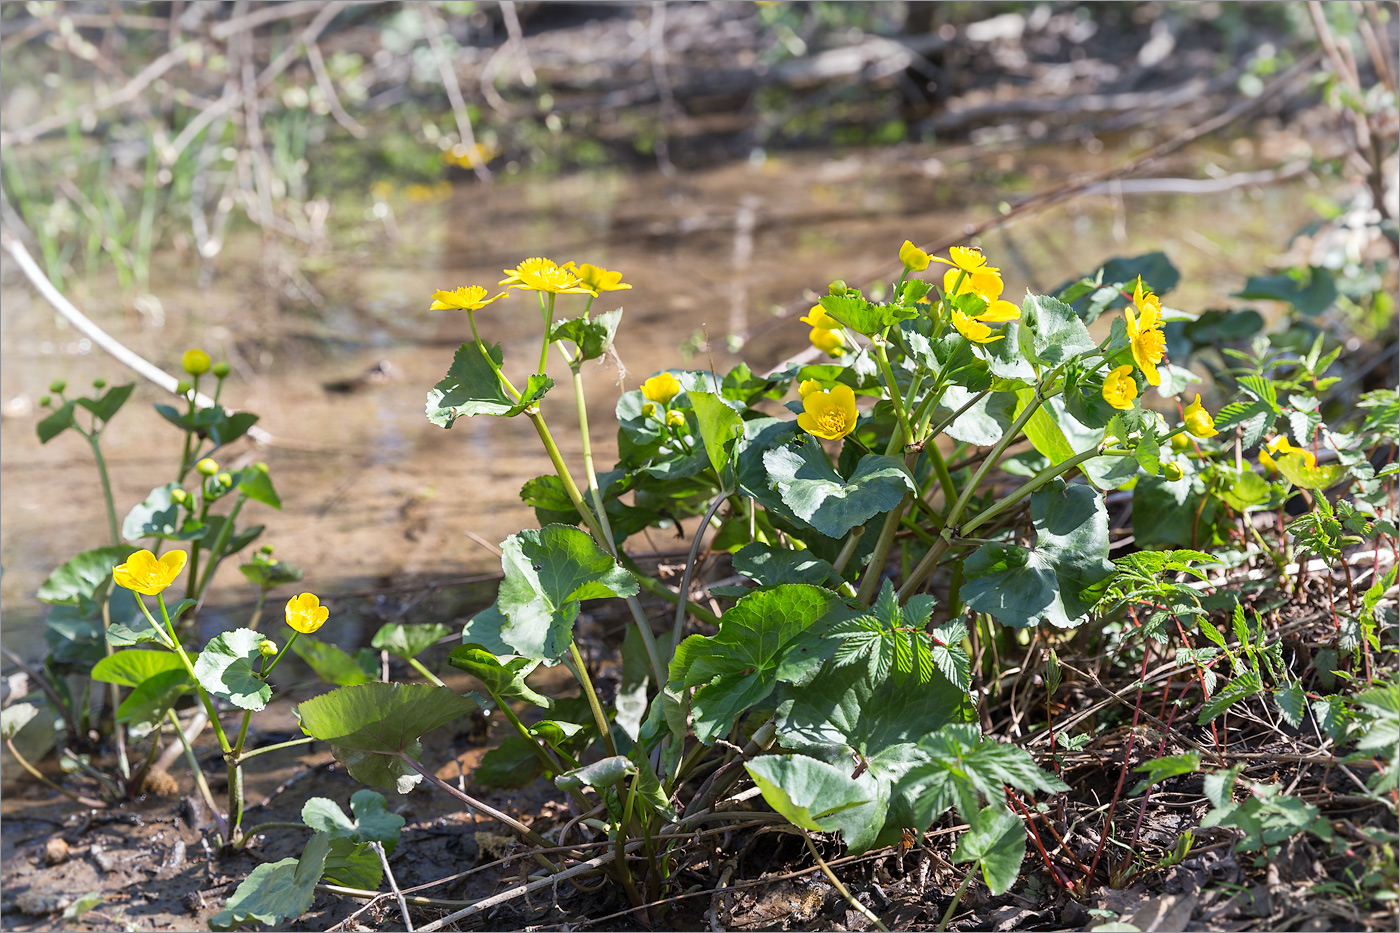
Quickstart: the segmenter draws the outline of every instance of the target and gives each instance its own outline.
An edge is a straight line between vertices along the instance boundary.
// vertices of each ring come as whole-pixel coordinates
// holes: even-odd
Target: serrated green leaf
[[[195,675],[200,684],[210,695],[223,698],[242,709],[256,711],[265,708],[271,697],[271,687],[257,673],[266,662],[258,648],[265,637],[252,629],[236,629],[217,636],[209,641],[194,663]]]
[[[830,464],[818,441],[808,435],[800,448],[783,447],[766,451],[763,455],[763,464],[768,473],[770,488],[775,488],[783,501],[795,515],[828,537],[838,538],[877,515],[894,509],[915,486],[900,458],[869,453],[861,458],[849,480],[843,479]]]
[[[271,481],[267,463],[257,462],[239,471],[234,477],[235,484],[241,493],[251,499],[276,509],[281,509],[281,501],[275,490]]]
[[[1278,470],[1295,485],[1305,489],[1324,490],[1335,484],[1345,476],[1346,468],[1339,463],[1326,463],[1310,464],[1304,452],[1295,450],[1274,459]]]
[[[1183,754],[1161,757],[1136,765],[1134,769],[1147,775],[1129,792],[1132,797],[1141,793],[1150,786],[1172,777],[1200,771],[1200,753],[1194,750]]]
[[[972,825],[960,839],[953,855],[954,862],[976,862],[980,868],[985,882],[993,895],[1000,895],[1006,892],[1016,880],[1025,854],[1026,834],[1021,820],[1006,809],[1004,805],[994,804],[983,809],[970,821]]]
[[[540,661],[526,658],[513,658],[503,663],[497,656],[485,647],[475,644],[465,644],[454,649],[447,660],[449,664],[470,674],[480,680],[490,694],[499,700],[522,699],[547,709],[553,704],[550,699],[536,692],[525,683],[525,678],[539,666]]]
[[[1097,345],[1072,307],[1053,297],[1028,294],[1022,305],[1022,326],[1033,331],[1035,353],[1043,365],[1053,368],[1078,355],[1095,350]]]
[[[473,340],[458,349],[448,373],[427,395],[426,414],[430,422],[449,429],[457,418],[482,414],[501,417],[515,416],[539,400],[553,387],[553,380],[542,374],[531,375],[519,401],[513,401],[507,397],[495,373],[483,355],[482,345]],[[485,349],[498,368],[503,360],[500,344]]]
[[[1072,628],[1083,622],[1099,596],[1095,589],[1112,577],[1116,569],[1108,561],[1108,534],[1107,515],[1101,497],[1086,485],[1068,485],[1058,478],[1031,496],[1031,517],[1038,537],[1034,549],[999,543],[983,545],[965,560],[962,596],[971,608],[992,614],[1002,624],[1017,627],[1039,624],[1042,620],[1061,628]]]
[[[496,604],[505,621],[500,630],[500,638],[519,656],[555,663],[567,650],[572,638],[572,626],[580,610],[581,599],[634,595],[639,590],[635,579],[581,529],[560,525],[550,525],[538,530],[526,530],[510,536],[502,545],[503,578]]]
[[[580,352],[579,361],[593,360],[605,356],[612,347],[615,334],[623,312],[621,308],[595,315],[591,318],[582,317],[556,322],[551,329],[551,342],[563,339],[573,342]]]
[[[696,415],[700,435],[711,464],[717,476],[723,479],[726,467],[731,457],[736,439],[742,437],[744,430],[742,418],[732,407],[718,396],[708,392],[690,391],[688,395]]]

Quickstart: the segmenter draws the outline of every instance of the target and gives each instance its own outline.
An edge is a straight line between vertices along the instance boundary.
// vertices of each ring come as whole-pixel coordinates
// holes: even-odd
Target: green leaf
[[[766,451],[762,458],[772,486],[797,516],[823,534],[837,539],[878,514],[894,509],[915,486],[900,458],[873,454],[862,456],[849,480],[844,480],[830,464],[819,442],[809,435],[798,449],[783,447]]]
[[[89,892],[76,900],[71,904],[63,909],[62,916],[65,921],[73,921],[78,919],[86,913],[104,902],[105,896],[98,892]]]
[[[1306,708],[1306,694],[1299,684],[1295,683],[1274,691],[1274,699],[1280,713],[1290,726],[1296,728],[1301,725],[1303,714]]]
[[[831,316],[852,329],[867,336],[873,335],[903,320],[908,320],[919,316],[920,312],[917,308],[899,304],[874,304],[859,295],[826,295],[819,298],[819,303]]]
[[[1080,354],[1095,350],[1097,345],[1073,308],[1056,298],[1028,294],[1022,305],[1022,326],[1033,330],[1035,352],[1043,364],[1052,368]]]
[[[1336,483],[1345,476],[1346,468],[1340,463],[1320,463],[1316,465],[1310,465],[1304,452],[1295,450],[1274,459],[1279,471],[1295,485],[1305,489],[1324,490]]]
[[[1326,310],[1336,301],[1338,294],[1337,286],[1330,271],[1326,268],[1313,266],[1291,270],[1281,274],[1262,276],[1250,276],[1241,292],[1234,293],[1234,297],[1257,300],[1261,299],[1282,301],[1293,305],[1299,313],[1309,316],[1315,316]]]
[[[135,383],[110,387],[102,396],[94,398],[78,398],[76,403],[90,412],[98,419],[104,422],[110,421],[130,397],[135,388]]]
[[[684,640],[670,664],[671,683],[698,687],[692,699],[696,737],[707,745],[728,731],[736,717],[771,693],[779,680],[801,681],[811,676],[824,658],[819,637],[828,612],[839,605],[834,593],[818,587],[790,583],[744,596],[722,616],[718,633],[710,637],[694,635]]]
[[[314,901],[316,884],[320,881],[330,849],[329,837],[323,833],[316,833],[307,844],[300,859],[289,858],[256,866],[227,902],[224,909],[209,919],[210,929],[217,931],[233,931],[253,922],[276,927],[299,917],[310,909]]]
[[[1206,702],[1198,718],[1198,725],[1204,725],[1210,722],[1236,702],[1259,693],[1264,689],[1260,675],[1252,670],[1245,670],[1234,677]]]
[[[100,587],[111,580],[114,567],[124,562],[136,549],[125,545],[104,547],[83,551],[53,571],[37,592],[37,598],[48,604],[77,606],[83,599],[93,600]]]
[[[263,554],[255,554],[252,560],[239,566],[239,569],[250,582],[264,590],[270,590],[277,586],[300,581],[304,575],[302,570],[287,562],[267,560]]]
[[[183,508],[171,499],[172,491],[184,488],[173,482],[153,489],[144,501],[130,510],[123,520],[121,531],[123,538],[133,541],[148,537],[156,537],[172,540],[192,540],[204,537],[206,525],[191,518],[182,518]]]
[[[923,828],[951,807],[956,806],[963,818],[969,820],[976,815],[982,799],[994,803],[1002,799],[1006,785],[1025,792],[1062,792],[1070,789],[1062,781],[1040,769],[1024,749],[984,737],[976,725],[957,723],[944,726],[918,741],[923,761],[909,769],[899,782],[900,791],[911,796],[916,828]]]
[[[444,428],[450,428],[457,418],[482,414],[501,417],[510,417],[518,414],[544,396],[554,384],[550,378],[541,374],[531,375],[520,400],[515,402],[508,398],[496,374],[483,356],[482,345],[474,341],[464,344],[457,350],[447,376],[427,393],[426,412],[429,421]],[[498,368],[503,358],[500,344],[485,347]]]
[[[723,480],[726,466],[731,458],[734,442],[744,434],[743,419],[731,406],[718,396],[708,392],[690,391],[688,395],[695,412],[702,441],[716,475]]]
[[[621,308],[593,316],[591,320],[584,316],[555,323],[550,332],[551,342],[563,339],[573,342],[580,352],[580,362],[602,357],[612,348],[614,337],[623,312]]]
[[[976,862],[980,868],[985,882],[993,895],[1000,895],[1006,892],[1016,880],[1025,854],[1026,834],[1022,821],[1001,805],[993,804],[981,810],[966,833],[961,837],[953,855],[954,862]]]
[[[608,757],[562,774],[555,778],[555,783],[562,791],[578,790],[590,786],[600,790],[611,787],[624,778],[638,773],[638,766],[624,755]]]
[[[267,463],[257,462],[239,471],[234,476],[234,482],[239,491],[251,499],[276,509],[281,509],[281,501],[272,484]]]
[[[536,692],[525,683],[525,678],[539,666],[540,661],[526,658],[514,658],[503,663],[496,655],[486,648],[476,644],[465,644],[454,649],[447,660],[450,665],[467,672],[481,681],[485,688],[498,702],[513,699],[522,699],[547,709],[552,705],[551,699]]]
[[[764,586],[774,586],[790,583],[821,585],[826,582],[834,570],[830,563],[817,557],[807,550],[793,550],[775,547],[757,542],[750,542],[733,555],[732,564],[734,571],[755,581]]]
[[[1129,792],[1132,797],[1141,793],[1152,785],[1172,777],[1200,771],[1200,753],[1194,750],[1183,754],[1163,757],[1144,762],[1133,769],[1147,775]]]
[[[265,708],[271,697],[271,688],[257,673],[266,662],[258,648],[265,637],[252,629],[236,629],[217,636],[209,641],[194,664],[195,675],[201,686],[211,695],[223,698],[242,709],[256,711]]]
[[[831,832],[843,828],[842,813],[870,802],[867,798],[867,790],[850,777],[849,771],[803,755],[764,755],[744,763],[745,768],[770,806],[792,824],[811,831]]]
[[[126,695],[115,714],[115,721],[128,724],[132,727],[132,737],[137,739],[154,728],[166,714],[194,685],[184,670],[181,668],[161,671],[144,680]]]
[[[76,424],[73,416],[74,412],[75,402],[68,401],[41,420],[36,426],[36,432],[42,444],[46,444],[51,440]]]
[[[449,688],[423,684],[391,684],[372,682],[337,689],[299,704],[297,708],[303,733],[341,748],[380,755],[417,754],[417,740],[421,735],[465,715],[475,708],[475,704]]]
[[[344,839],[356,844],[376,841],[382,844],[387,852],[392,852],[398,843],[405,820],[402,816],[387,811],[387,803],[384,796],[370,789],[360,789],[351,796],[350,805],[354,818],[348,817],[334,801],[323,797],[313,797],[306,801],[301,814],[303,823],[314,830],[327,833],[331,840]]]
[[[366,890],[376,890],[383,879],[383,870],[378,853],[373,846],[366,843],[357,844],[345,839],[332,839],[322,876],[324,881],[334,884]]]
[[[965,580],[961,593],[968,605],[978,611],[991,613],[1002,624],[1020,628],[1038,624],[1043,620],[1061,628],[1072,628],[1084,622],[1098,597],[1097,588],[1114,575],[1115,568],[1108,560],[1108,521],[1102,498],[1088,486],[1068,485],[1059,477],[1031,496],[1031,517],[1038,536],[1034,549],[999,543],[983,545],[964,561]]]
[[[499,588],[497,606],[506,620],[499,636],[520,656],[553,663],[567,651],[572,638],[572,627],[583,599],[633,595],[639,590],[635,579],[587,534],[579,529],[561,525],[550,525],[538,530],[526,530],[511,536],[502,544],[503,580]]]
[[[290,649],[301,658],[321,680],[339,686],[350,686],[369,682],[372,678],[353,658],[337,646],[323,642],[308,635],[302,635],[290,644]]]
[[[438,623],[407,625],[400,623],[387,623],[376,632],[371,643],[373,648],[383,650],[404,659],[413,658],[450,634],[451,630],[448,626]]]
[[[1040,453],[1050,459],[1051,463],[1060,463],[1073,457],[1076,452],[1065,437],[1064,433],[1047,410],[1045,405],[1041,405],[1032,415],[1023,429],[1027,438]],[[1033,389],[1019,389],[1015,393],[1019,403],[1016,410],[1017,416],[1034,400],[1035,394]]]
[[[130,687],[134,687],[156,674],[171,670],[183,670],[183,663],[173,651],[136,649],[117,652],[100,660],[93,668],[90,675],[93,680]]]
[[[945,433],[955,440],[979,446],[989,446],[998,442],[1013,421],[1018,400],[1013,392],[994,392],[980,399],[946,427]],[[977,394],[953,384],[946,389],[941,399],[941,405],[952,413],[958,411]]]

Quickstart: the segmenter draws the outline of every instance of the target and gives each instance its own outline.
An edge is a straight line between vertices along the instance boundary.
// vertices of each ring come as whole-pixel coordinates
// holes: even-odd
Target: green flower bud
[[[273,545],[269,544],[265,544],[259,548],[260,553],[267,555],[271,555],[274,551]]]
[[[55,380],[49,384],[49,391],[55,394],[62,394],[66,388],[66,381],[62,380]]]
[[[231,370],[230,364],[226,361],[222,361],[213,365],[212,370],[213,375],[219,379],[224,379],[230,374]]]
[[[225,471],[218,473],[217,480],[222,486],[229,487],[233,485],[233,479],[231,473],[227,471]]]
[[[39,403],[40,407],[48,408],[52,406],[52,401],[51,396],[45,395],[40,398]]]
[[[278,647],[274,642],[269,639],[263,639],[258,646],[259,653],[265,658],[275,656],[278,651]]]
[[[207,353],[198,349],[192,349],[185,352],[182,357],[182,368],[192,376],[198,376],[208,372],[211,366],[211,359]]]
[[[214,475],[219,472],[220,467],[217,462],[210,458],[204,458],[197,462],[195,469],[198,473],[206,477]]]
[[[844,280],[833,280],[829,285],[829,293],[835,295],[844,295],[848,287]]]
[[[170,496],[172,502],[182,505],[186,504],[190,500],[190,496],[188,492],[181,487],[171,491]]]
[[[668,427],[675,428],[680,428],[685,426],[686,422],[685,416],[679,411],[668,411],[666,418],[666,423]]]
[[[1170,440],[1171,446],[1174,451],[1181,452],[1189,449],[1190,445],[1189,437],[1183,433],[1173,434]]]
[[[656,414],[657,408],[655,404],[651,402],[647,402],[642,406],[641,410],[642,416],[650,418]]]
[[[99,377],[93,380],[92,385],[94,389],[100,390],[106,387],[108,383],[104,378]]]
[[[193,388],[192,384],[183,379],[178,381],[176,389],[176,394],[182,397],[187,397]]]
[[[1183,479],[1184,475],[1184,471],[1180,465],[1172,462],[1164,464],[1163,472],[1166,479],[1173,482]]]

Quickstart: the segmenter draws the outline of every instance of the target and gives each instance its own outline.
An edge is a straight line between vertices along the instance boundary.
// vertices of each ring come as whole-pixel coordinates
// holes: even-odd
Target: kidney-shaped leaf
[[[377,841],[383,845],[387,853],[392,852],[399,840],[405,820],[402,816],[387,811],[385,797],[373,790],[366,788],[357,791],[351,796],[350,805],[354,818],[347,817],[335,801],[322,797],[312,797],[303,805],[302,822],[314,830],[327,833],[332,840],[345,839],[357,844]]]
[[[195,675],[201,685],[209,694],[223,698],[242,709],[255,711],[264,709],[271,697],[271,687],[256,673],[265,662],[258,648],[264,637],[252,629],[235,629],[212,638],[194,663]]]
[[[914,490],[914,484],[901,460],[895,457],[869,454],[861,458],[849,480],[844,480],[830,464],[816,438],[807,437],[800,448],[782,447],[766,451],[762,458],[772,487],[777,489],[783,501],[800,518],[828,537],[841,537],[878,514],[895,509],[906,493]]]
[[[964,568],[967,579],[961,593],[970,608],[991,614],[1003,625],[1026,628],[1043,620],[1063,629],[1081,625],[1097,598],[1092,590],[1112,576],[1115,568],[1108,560],[1108,526],[1106,510],[1099,495],[1087,485],[1068,485],[1058,478],[1031,496],[1031,515],[1037,534],[1036,547],[1028,549],[1012,544],[985,544],[966,559]]]
[[[821,643],[813,636],[821,631],[820,621],[839,603],[833,593],[818,586],[787,584],[745,596],[723,615],[716,636],[690,636],[681,645],[670,665],[670,681],[687,686],[699,686],[691,700],[697,738],[708,745],[729,729],[735,717],[770,694],[779,680],[800,681],[811,675],[824,657]]]
[[[98,661],[91,671],[90,677],[96,681],[134,687],[156,674],[171,670],[183,670],[183,664],[175,653],[165,650],[135,649],[117,652]]]
[[[500,632],[502,640],[520,656],[553,663],[567,651],[572,638],[572,627],[583,599],[633,595],[639,590],[635,579],[585,532],[565,525],[549,525],[537,530],[526,530],[511,536],[502,544],[502,564],[505,576],[499,588],[497,607],[506,620]]]
[[[507,397],[496,374],[483,356],[483,346],[498,368],[503,358],[500,344],[486,346],[473,341],[461,345],[455,355],[447,376],[427,393],[426,414],[430,422],[449,429],[458,417],[479,415],[506,416],[516,415],[540,399],[553,385],[553,381],[542,374],[531,375],[522,397],[518,402]]]
[[[792,824],[811,831],[834,831],[842,828],[841,813],[869,802],[866,789],[851,778],[848,771],[804,755],[765,755],[745,763],[745,767],[769,805]]]
[[[390,653],[404,659],[413,658],[452,632],[446,625],[438,623],[407,625],[400,623],[388,623],[381,627],[374,636],[371,644],[375,649],[386,650]]]
[[[395,684],[372,682],[337,689],[303,702],[297,708],[303,731],[308,735],[340,747],[385,755],[396,755],[410,751],[420,736],[468,713],[475,705],[449,688],[425,684]]]
[[[330,847],[329,837],[324,833],[316,833],[307,844],[300,859],[289,858],[256,866],[227,902],[224,909],[209,919],[210,929],[217,931],[233,931],[251,923],[265,924],[275,928],[299,917],[312,907],[316,885],[321,879]]]
[[[136,549],[128,546],[113,546],[83,551],[54,570],[38,590],[37,596],[41,601],[53,605],[78,605],[82,599],[92,599],[99,587],[111,579],[113,568],[126,560]]]

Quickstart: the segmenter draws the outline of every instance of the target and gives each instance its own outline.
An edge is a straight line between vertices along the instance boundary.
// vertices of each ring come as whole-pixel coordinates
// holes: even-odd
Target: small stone
[[[71,899],[65,896],[42,890],[26,890],[18,895],[15,901],[15,905],[21,912],[34,916],[41,916],[58,912],[66,907],[71,903]]]
[[[68,843],[61,837],[56,836],[49,838],[45,845],[45,861],[48,866],[55,866],[69,859],[70,851]]]
[[[182,897],[182,905],[190,914],[197,914],[204,906],[204,900],[200,890],[191,890]]]

